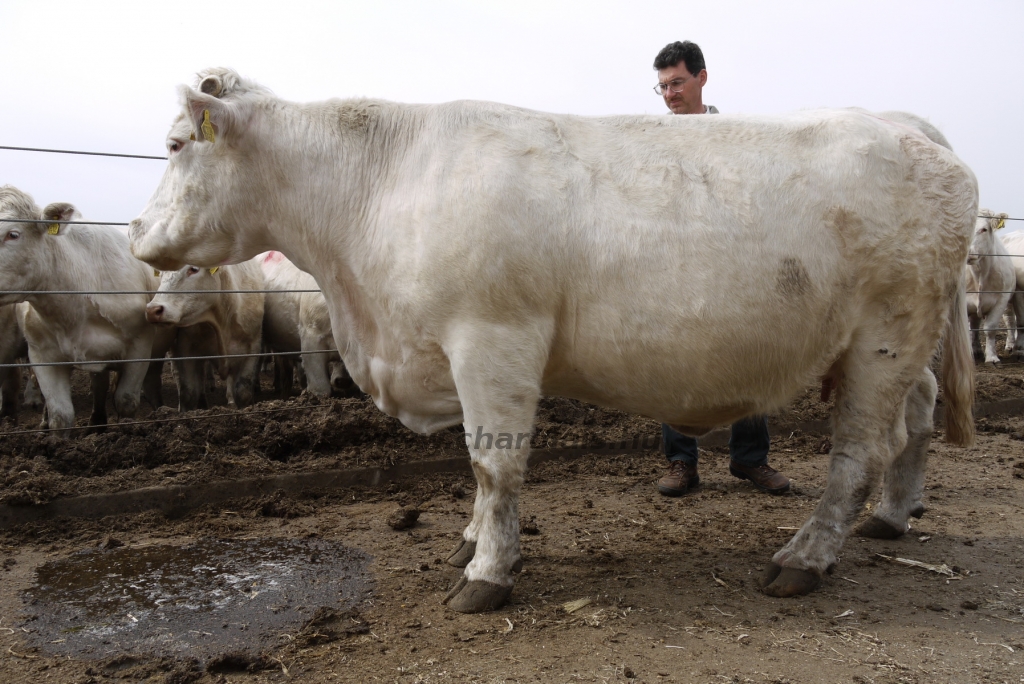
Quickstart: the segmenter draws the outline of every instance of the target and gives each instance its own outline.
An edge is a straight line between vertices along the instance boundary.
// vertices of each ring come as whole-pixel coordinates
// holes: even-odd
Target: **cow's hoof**
[[[854,534],[861,537],[889,540],[897,539],[905,534],[904,530],[898,529],[886,521],[874,516],[872,516],[862,523],[855,529]]]
[[[820,576],[812,572],[793,568],[782,567],[775,563],[770,563],[762,578],[763,592],[767,595],[782,598],[807,594],[814,590],[820,583]]]
[[[919,503],[909,512],[910,516],[916,519],[921,519],[927,510],[923,504]]]
[[[506,603],[513,589],[513,586],[504,586],[481,580],[469,581],[463,576],[442,602],[447,604],[450,609],[462,613],[476,613],[492,611],[500,607]]]
[[[454,567],[461,568],[465,568],[474,557],[476,549],[476,542],[460,539],[459,543],[447,559],[447,563]]]

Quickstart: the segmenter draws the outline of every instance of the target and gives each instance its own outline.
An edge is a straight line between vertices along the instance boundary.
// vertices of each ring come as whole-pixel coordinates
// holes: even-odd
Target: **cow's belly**
[[[719,309],[726,314],[716,314],[707,309],[694,316],[653,311],[650,319],[643,322],[644,312],[636,309],[619,320],[610,320],[605,311],[578,311],[573,337],[564,336],[555,344],[542,386],[545,394],[566,396],[651,417],[670,424],[691,426],[694,432],[711,429],[748,415],[775,410],[825,373],[849,342],[851,321],[825,302],[809,302],[808,309],[768,310],[761,301],[752,300],[745,308],[734,303]]]

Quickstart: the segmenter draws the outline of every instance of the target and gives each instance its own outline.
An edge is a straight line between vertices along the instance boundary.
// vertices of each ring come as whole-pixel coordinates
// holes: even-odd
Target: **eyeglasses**
[[[667,92],[677,93],[682,91],[683,87],[692,79],[681,79],[675,79],[667,83],[659,83],[653,87],[655,93],[662,96]]]

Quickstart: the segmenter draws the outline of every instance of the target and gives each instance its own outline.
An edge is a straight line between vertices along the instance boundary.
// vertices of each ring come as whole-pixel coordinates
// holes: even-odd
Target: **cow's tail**
[[[973,415],[975,366],[971,347],[966,302],[964,269],[961,269],[960,277],[950,304],[951,308],[943,335],[942,378],[945,403],[944,418],[947,441],[957,446],[969,446],[974,443],[975,431]]]

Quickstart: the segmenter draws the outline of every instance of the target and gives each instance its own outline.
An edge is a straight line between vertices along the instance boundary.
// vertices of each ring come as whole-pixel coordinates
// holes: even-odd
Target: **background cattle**
[[[949,150],[908,126],[856,111],[816,111],[780,117],[574,117],[475,101],[413,106],[365,99],[306,104],[287,103],[228,69],[203,71],[195,88],[182,87],[184,132],[175,124],[168,142],[170,161],[154,197],[131,227],[133,254],[159,268],[232,263],[275,248],[316,278],[326,297],[337,345],[354,380],[385,411],[421,433],[463,423],[478,487],[474,515],[451,561],[467,567],[449,596],[449,607],[464,613],[492,609],[507,601],[520,565],[518,500],[539,395],[570,397],[652,417],[690,434],[780,407],[822,375],[836,379],[837,389],[829,482],[814,513],[767,567],[765,592],[777,597],[807,593],[832,564],[865,500],[882,477],[882,501],[872,517],[879,524],[903,532],[920,494],[937,388],[928,366],[944,336],[943,372],[948,440],[971,443],[973,378],[964,297],[964,265],[977,211],[977,186],[972,172]]]
[[[1002,326],[1003,317],[1017,284],[1017,278],[1012,259],[996,231],[1005,223],[1006,214],[997,215],[987,209],[981,209],[967,260],[967,311],[974,337],[980,337],[983,341],[985,363],[1000,364],[997,349],[997,334]]]
[[[307,391],[324,398],[334,391],[346,391],[352,384],[336,349],[325,298],[321,292],[299,292],[299,290],[318,290],[319,286],[311,275],[300,270],[280,252],[272,251],[257,256],[263,270],[267,289],[282,291],[267,294],[264,328],[264,341],[270,349],[277,352],[303,352],[301,358]],[[285,358],[278,356],[275,361]]]
[[[263,290],[263,275],[256,260],[250,260],[236,265],[210,268],[190,266],[160,274],[159,290],[146,307],[144,316],[151,324],[178,327],[173,353],[177,357],[224,355],[259,354],[261,350],[261,334],[264,311],[264,294],[238,291]],[[253,402],[259,356],[231,358],[222,358],[212,362],[190,360],[174,361],[178,377],[179,409],[183,411],[197,408],[204,390],[205,366],[211,362],[226,385],[228,406],[245,407]]]
[[[1024,353],[1024,296],[1024,231],[1008,232],[1001,230],[996,233],[1009,255],[1014,271],[1014,285],[1007,314],[1007,351],[1019,355]],[[997,215],[1005,221],[1006,213]]]
[[[147,398],[155,407],[160,405],[158,372],[147,376],[151,355],[162,356],[167,340],[145,321],[144,311],[149,295],[60,295],[48,294],[32,295],[0,294],[0,305],[27,301],[20,318],[31,363],[77,361],[77,367],[95,374],[92,387],[104,397],[94,409],[91,425],[106,423],[105,400],[110,370],[117,370],[118,380],[113,399],[119,417],[134,417],[145,381]],[[0,187],[0,218],[44,219],[49,223],[2,223],[3,241],[0,251],[0,292],[71,290],[101,292],[116,290],[154,290],[157,284],[151,270],[130,255],[125,233],[110,226],[67,225],[61,222],[81,218],[72,204],[53,203],[40,212],[30,196],[10,186]],[[33,369],[47,408],[43,427],[64,428],[75,424],[70,382],[72,366],[37,366]],[[137,358],[138,363],[110,364],[106,361]]]

